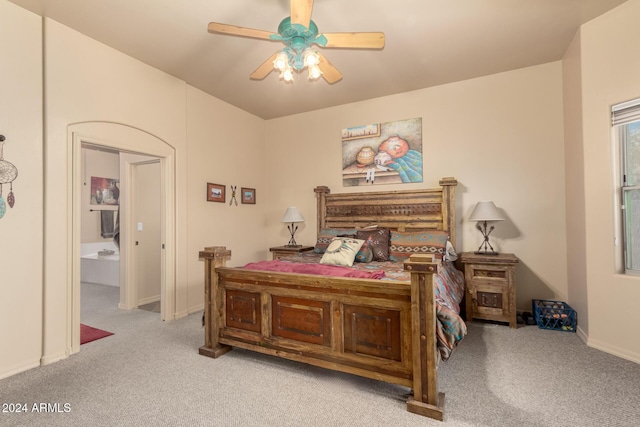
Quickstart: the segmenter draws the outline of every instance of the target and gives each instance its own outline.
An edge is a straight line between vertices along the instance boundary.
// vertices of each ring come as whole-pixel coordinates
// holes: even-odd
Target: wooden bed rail
[[[252,271],[225,267],[226,259],[232,254],[223,246],[206,247],[199,255],[205,262],[205,343],[199,350],[200,355],[218,358],[234,346],[330,369],[412,387],[413,395],[407,402],[407,411],[439,420],[444,418],[444,393],[438,393],[437,378],[436,315],[434,281],[440,262],[431,255],[414,255],[404,263],[405,270],[411,272],[411,283],[387,282],[381,285],[379,280],[335,278],[294,274]],[[309,338],[298,332],[298,338],[279,335],[275,329],[280,319],[289,329],[297,314],[290,313],[303,311],[308,307],[304,317],[304,329],[310,329],[309,317],[317,316],[320,333]],[[384,352],[391,349],[385,341],[390,329],[380,335],[370,336],[384,325],[397,325],[396,337],[398,352],[388,358]],[[365,353],[347,346],[349,342],[364,343]],[[397,323],[384,316],[390,312],[397,313]],[[373,325],[356,328],[357,322],[378,322]],[[377,346],[381,348],[379,355],[365,352]],[[347,327],[354,336],[347,340]],[[319,339],[322,343],[314,343],[311,339]],[[234,303],[240,308],[235,312]],[[256,318],[255,325],[249,325]]]

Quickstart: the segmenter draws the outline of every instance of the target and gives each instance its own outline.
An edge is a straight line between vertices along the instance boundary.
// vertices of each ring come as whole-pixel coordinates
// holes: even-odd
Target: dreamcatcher
[[[5,160],[3,156],[3,150],[5,138],[3,135],[0,135],[0,218],[2,218],[6,211],[6,204],[8,204],[10,208],[13,208],[15,201],[15,197],[12,190],[12,182],[18,177],[18,170],[13,164]],[[3,197],[3,185],[9,184],[9,192],[7,196],[6,203]]]

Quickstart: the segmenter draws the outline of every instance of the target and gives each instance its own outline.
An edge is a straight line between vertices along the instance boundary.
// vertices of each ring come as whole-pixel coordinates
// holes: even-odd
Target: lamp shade
[[[504,219],[492,201],[479,201],[475,207],[469,219],[471,221],[500,221],[504,220]]]
[[[296,207],[288,207],[283,217],[281,222],[286,223],[291,223],[304,222],[304,219],[302,215],[298,210]]]

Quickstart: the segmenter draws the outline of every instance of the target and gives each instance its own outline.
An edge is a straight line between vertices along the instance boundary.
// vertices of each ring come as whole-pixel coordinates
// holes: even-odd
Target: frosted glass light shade
[[[478,202],[471,215],[469,219],[471,221],[500,221],[504,220],[504,219],[492,201],[482,201]]]
[[[286,53],[282,51],[281,51],[273,62],[274,68],[280,71],[284,71],[285,68],[288,63],[288,58]]]
[[[302,215],[298,210],[296,207],[288,207],[281,221],[281,222],[286,223],[291,223],[304,222],[304,219]]]

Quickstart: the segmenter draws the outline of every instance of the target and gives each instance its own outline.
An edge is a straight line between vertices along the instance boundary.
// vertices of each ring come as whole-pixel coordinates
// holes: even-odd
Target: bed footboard
[[[265,272],[225,267],[225,260],[231,253],[225,247],[209,247],[199,253],[205,261],[205,343],[199,350],[200,354],[216,358],[235,347],[243,348],[317,366],[411,387],[414,395],[406,404],[410,412],[441,420],[443,416],[444,394],[437,391],[436,317],[433,278],[439,263],[430,256],[414,255],[405,264],[405,269],[411,272],[411,284],[361,279],[316,276],[300,274]]]

